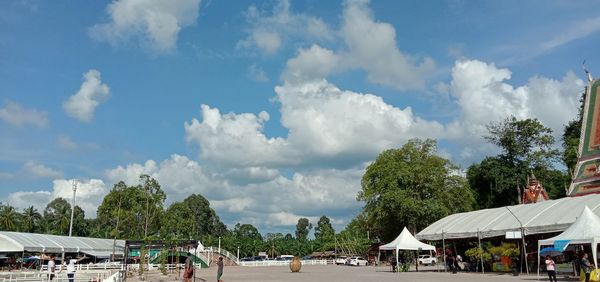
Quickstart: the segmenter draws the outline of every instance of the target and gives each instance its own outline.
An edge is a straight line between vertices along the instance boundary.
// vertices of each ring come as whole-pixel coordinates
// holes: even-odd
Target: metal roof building
[[[474,238],[487,238],[503,236],[509,231],[519,231],[523,229],[525,235],[559,232],[563,231],[571,225],[581,213],[586,205],[596,214],[600,216],[600,194],[591,194],[586,196],[572,197],[567,197],[555,200],[550,200],[534,204],[527,204],[480,210],[450,215],[439,220],[419,232],[416,236],[419,240],[432,240]]]
[[[0,231],[0,252],[4,253],[15,252],[63,253],[84,253],[99,258],[106,258],[111,256],[113,252],[113,247],[114,241],[111,239],[105,239],[81,237],[72,237],[55,235],[31,233]],[[125,240],[116,240],[115,251],[115,255],[124,255]]]

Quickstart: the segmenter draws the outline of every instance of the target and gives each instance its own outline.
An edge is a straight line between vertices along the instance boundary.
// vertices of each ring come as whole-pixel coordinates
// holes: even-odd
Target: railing
[[[265,260],[263,261],[242,261],[238,264],[241,266],[253,267],[268,266],[288,266],[291,261],[289,260]],[[329,261],[327,260],[302,260],[302,264],[305,265],[327,265]]]
[[[48,281],[48,272],[32,271],[25,271],[21,272],[0,273],[0,282],[10,282],[43,281]],[[122,280],[105,280],[114,275],[114,271],[95,271],[87,272],[77,272],[74,277],[74,281],[113,281],[118,282]],[[68,281],[67,274],[63,272],[64,273],[57,274],[53,280],[54,281]]]
[[[203,252],[210,252],[217,253],[226,257],[230,259],[232,262],[237,263],[238,263],[238,259],[237,256],[234,255],[228,251],[222,248],[210,247],[205,247]]]

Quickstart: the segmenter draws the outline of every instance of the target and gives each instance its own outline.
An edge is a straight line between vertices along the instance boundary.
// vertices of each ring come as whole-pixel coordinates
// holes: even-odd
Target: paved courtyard
[[[352,282],[365,281],[369,282],[404,281],[419,281],[438,282],[467,281],[537,281],[536,275],[526,276],[520,276],[516,277],[508,274],[503,274],[493,273],[484,275],[475,273],[461,273],[455,274],[440,272],[436,272],[434,268],[423,272],[393,273],[389,271],[389,267],[358,267],[327,265],[318,265],[316,266],[308,265],[302,267],[301,273],[291,273],[288,267],[225,267],[224,274],[222,278],[224,282],[245,281],[258,281],[262,282],[275,281],[288,281],[292,282],[309,281],[329,281]],[[196,274],[196,281],[216,281],[216,268],[211,268],[198,270]],[[181,280],[176,280],[176,276],[172,275],[165,277],[159,274],[155,274],[145,280],[150,281],[183,281]],[[547,276],[541,276],[541,281],[547,281]],[[564,279],[564,277],[559,277],[559,281],[570,281]],[[135,279],[128,279],[128,281],[138,281]]]

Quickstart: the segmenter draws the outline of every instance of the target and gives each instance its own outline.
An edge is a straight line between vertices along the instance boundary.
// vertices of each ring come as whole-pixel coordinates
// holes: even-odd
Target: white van
[[[292,255],[282,255],[278,257],[278,260],[283,260],[290,261],[295,257]]]

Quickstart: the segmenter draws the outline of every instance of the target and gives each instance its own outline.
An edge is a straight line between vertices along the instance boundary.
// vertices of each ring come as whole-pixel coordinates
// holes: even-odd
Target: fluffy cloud
[[[42,128],[47,126],[48,122],[47,113],[33,109],[27,109],[16,103],[8,101],[5,106],[6,107],[0,108],[0,119],[9,124],[16,127],[22,127],[27,125],[31,125]]]
[[[375,83],[392,87],[402,90],[424,88],[426,79],[435,69],[435,61],[428,57],[422,58],[404,53],[398,48],[395,28],[390,24],[375,21],[367,1],[346,1],[343,12],[341,28],[337,35],[345,44],[345,48],[335,51],[326,49],[316,45],[306,49],[301,49],[297,57],[290,60],[283,76],[287,81],[302,79],[321,79],[335,71],[343,71],[355,69],[361,69],[367,72],[369,80]],[[282,42],[282,35],[291,33],[282,30],[289,29],[309,35],[321,34],[326,35],[335,34],[330,32],[311,32],[310,24],[303,24],[301,28],[297,28],[299,23],[315,21],[322,23],[316,19],[297,15],[290,15],[288,1],[281,1],[274,9],[273,16],[265,18],[259,17],[256,8],[252,6],[249,11],[250,18],[261,19],[253,27],[249,36],[238,43],[238,46],[256,47],[267,53],[273,53],[280,49]],[[327,30],[325,24],[319,24],[317,30]]]
[[[357,0],[355,1],[347,1],[344,8],[341,35],[348,47],[348,51],[342,54],[344,62],[348,68],[358,68],[366,70],[370,81],[384,85],[391,86],[402,90],[407,89],[418,89],[424,87],[425,78],[435,70],[435,62],[429,57],[419,60],[415,57],[403,53],[396,45],[397,39],[395,29],[391,24],[378,22],[373,19],[372,13],[367,5],[369,1]]]
[[[123,42],[135,41],[141,46],[150,46],[150,49],[155,52],[166,52],[175,48],[176,43],[179,32],[182,28],[192,25],[196,22],[198,15],[200,0],[173,0],[169,1],[155,0],[117,0],[107,6],[107,12],[110,18],[109,23],[98,24],[90,28],[90,35],[94,38],[100,41],[106,41],[113,45],[116,45]]]
[[[62,176],[62,172],[45,166],[36,162],[32,161],[29,161],[25,163],[23,167],[24,173],[30,177],[49,178],[54,179],[63,177]]]
[[[264,15],[268,13],[260,12],[256,6],[250,6],[246,13],[247,21],[251,27],[248,31],[248,36],[237,44],[238,48],[257,48],[267,54],[272,54],[278,51],[287,37],[296,37],[314,40],[329,40],[333,38],[333,34],[325,23],[321,19],[301,14],[295,14],[290,11],[290,4],[288,0],[280,0],[274,7],[270,15]]]
[[[269,81],[269,79],[267,75],[263,69],[255,64],[252,64],[248,69],[248,74],[250,78],[256,81],[261,82],[265,82]]]
[[[83,75],[84,80],[78,92],[63,103],[63,107],[66,113],[70,116],[77,119],[82,122],[89,122],[93,117],[96,108],[109,97],[110,93],[109,87],[101,82],[101,74],[99,71],[91,69]]]
[[[64,150],[71,151],[76,150],[78,147],[77,143],[76,143],[70,139],[71,138],[64,136],[62,136],[57,139],[57,140],[59,147]]]
[[[73,184],[72,180],[61,179],[53,181],[53,186],[52,191],[26,191],[10,193],[3,201],[20,209],[26,208],[32,205],[40,211],[44,209],[49,202],[58,197],[62,197],[71,203],[73,195]],[[102,180],[92,179],[91,180],[79,181],[76,196],[76,205],[80,206],[85,212],[87,218],[95,218],[97,207],[100,205],[103,198],[109,191]]]
[[[371,159],[382,150],[400,145],[410,138],[419,137],[437,137],[444,136],[444,127],[438,123],[423,120],[413,115],[411,108],[400,109],[387,104],[378,96],[342,90],[323,80],[297,84],[290,82],[276,88],[277,98],[281,104],[282,125],[290,130],[287,138],[267,138],[263,132],[265,112],[258,115],[247,113],[222,115],[219,110],[202,105],[202,121],[195,119],[185,124],[187,141],[198,143],[201,151],[201,158],[231,167],[262,166],[270,167],[314,165],[318,163],[340,167],[352,166]]]
[[[520,119],[531,118],[537,118],[545,125],[553,129],[556,136],[561,136],[564,124],[576,117],[579,106],[579,99],[584,87],[584,82],[576,77],[572,72],[568,72],[561,80],[555,80],[539,76],[535,76],[529,79],[526,85],[516,87],[506,83],[511,77],[511,70],[498,68],[495,65],[476,60],[461,60],[456,62],[452,71],[451,94],[456,100],[461,109],[460,126],[470,134],[482,135],[485,131],[485,126],[491,122],[503,120],[511,114]]]
[[[157,179],[168,196],[167,202],[180,201],[194,192],[209,198],[212,206],[227,223],[232,225],[238,222],[248,222],[261,226],[270,225],[290,225],[286,222],[275,220],[263,221],[267,218],[276,219],[281,212],[310,218],[329,213],[340,222],[347,222],[360,207],[354,198],[358,191],[363,168],[343,170],[327,169],[293,174],[289,179],[272,170],[252,168],[242,169],[259,175],[260,180],[239,182],[231,181],[231,171],[222,172],[209,167],[203,167],[197,162],[180,155],[173,155],[159,164],[151,159],[143,164],[131,164],[125,167],[120,166],[107,171],[106,175],[110,182],[124,181],[130,185],[138,184],[139,174],[144,173]]]

